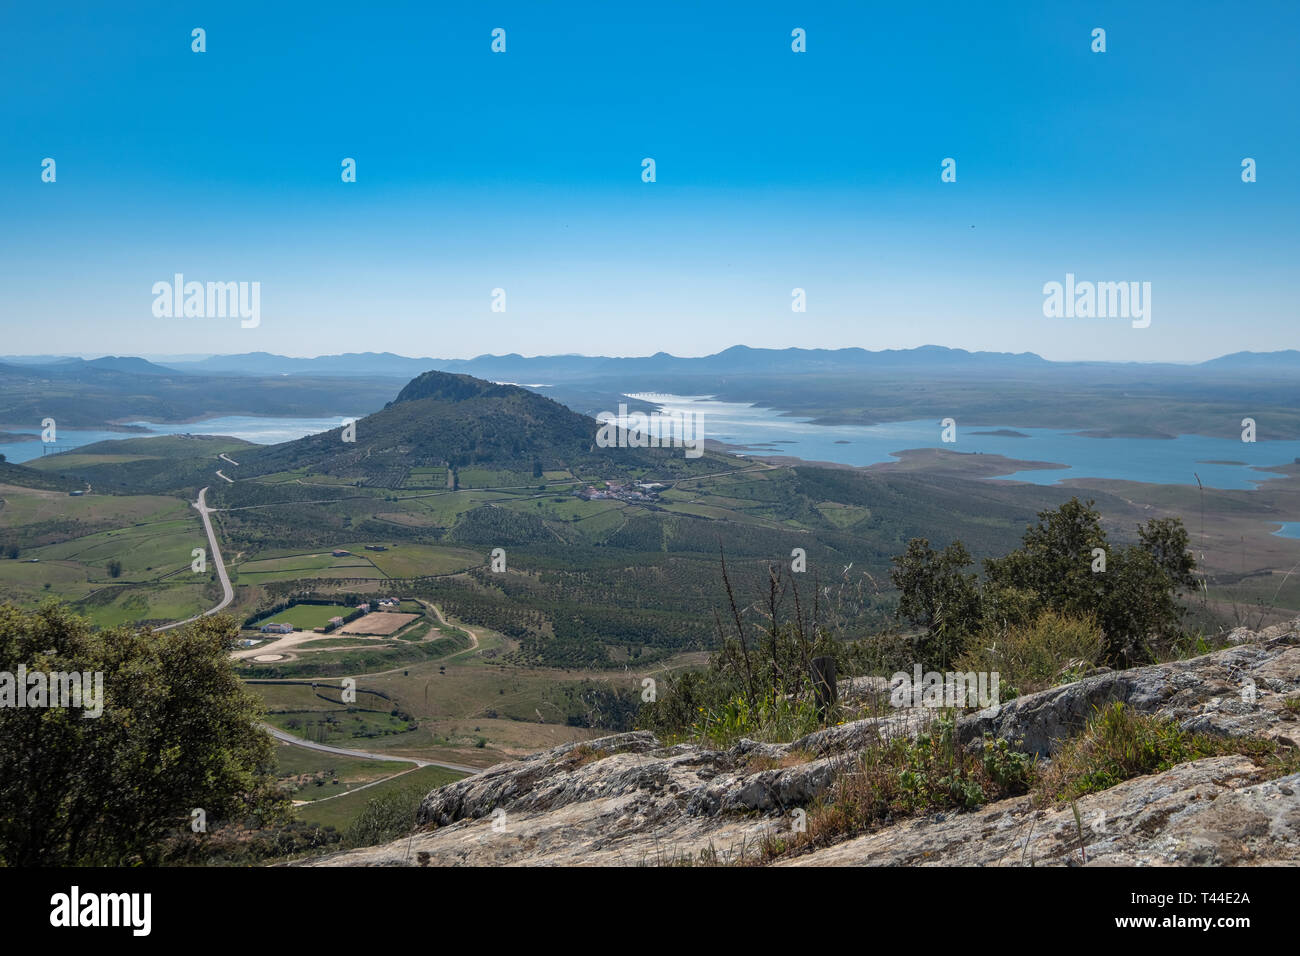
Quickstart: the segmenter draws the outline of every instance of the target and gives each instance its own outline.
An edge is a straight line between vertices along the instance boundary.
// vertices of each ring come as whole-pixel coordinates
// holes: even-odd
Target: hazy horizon
[[[888,351],[912,351],[924,348],[938,348],[988,354],[1034,355],[1053,363],[1154,365],[1159,364],[1191,366],[1236,353],[1232,352],[1211,353],[1202,358],[1178,360],[1156,358],[1144,359],[1094,359],[1056,358],[1029,350],[1012,352],[990,349],[966,349],[927,342],[920,345],[891,349],[850,346],[831,348],[798,345],[776,346],[754,346],[738,343],[710,352],[694,354],[662,350],[644,353],[562,352],[545,352],[530,354],[512,351],[479,353],[470,355],[420,355],[388,349],[368,349],[297,354],[260,349],[213,353],[169,354],[117,351],[10,353],[0,355],[0,362],[9,359],[80,359],[90,361],[102,358],[138,358],[159,364],[203,361],[212,358],[231,358],[254,353],[263,353],[291,359],[309,360],[353,354],[392,355],[398,358],[414,360],[469,361],[483,358],[517,356],[524,359],[547,358],[598,358],[621,359],[648,358],[661,354],[680,359],[706,358],[737,348],[780,351],[789,349],[838,351],[857,348],[872,353]],[[1234,351],[1264,354],[1296,351],[1293,347],[1268,350],[1241,349]]]

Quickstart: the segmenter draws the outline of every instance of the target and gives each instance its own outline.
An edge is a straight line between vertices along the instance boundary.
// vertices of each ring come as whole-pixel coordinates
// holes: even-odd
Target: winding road
[[[414,763],[417,767],[432,766],[442,767],[471,774],[476,774],[482,771],[484,767],[473,767],[440,761],[436,761],[419,758],[376,753],[335,747],[306,740],[287,733],[269,724],[259,725],[278,740],[305,748],[336,755],[393,762]]]
[[[234,593],[227,571],[222,558],[210,516],[212,510],[206,506],[207,486],[200,490],[196,502],[191,504],[199,511],[208,539],[211,558],[217,570],[223,591],[223,599],[212,608],[190,618],[154,628],[154,632],[165,631],[217,613],[225,608],[233,601]]]

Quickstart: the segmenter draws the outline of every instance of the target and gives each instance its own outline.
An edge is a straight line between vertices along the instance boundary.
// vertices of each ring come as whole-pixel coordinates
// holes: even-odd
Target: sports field
[[[419,614],[411,614],[384,612],[371,612],[350,623],[341,629],[341,633],[354,634],[385,635],[391,634],[412,621],[418,618]]]
[[[299,630],[309,630],[326,625],[332,617],[345,617],[351,609],[342,605],[322,605],[298,604],[259,623],[259,625],[273,623],[287,623]]]

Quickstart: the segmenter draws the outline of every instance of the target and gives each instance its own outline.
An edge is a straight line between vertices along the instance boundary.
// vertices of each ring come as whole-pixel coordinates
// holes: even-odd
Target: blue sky
[[[0,329],[0,353],[226,353],[261,350],[300,355],[372,350],[458,358],[487,352],[704,355],[731,345],[892,348],[926,345],[1036,352],[1053,359],[1198,360],[1229,352],[1300,347],[1296,281],[1300,252],[1300,5],[1195,3],[653,3],[384,4],[227,3],[6,4],[0,15]],[[1152,282],[1152,325],[1142,330],[1121,319],[1045,319],[1042,286],[1070,272],[1082,280]],[[179,272],[191,280],[261,282],[261,325],[243,330],[236,319],[154,317],[151,286]],[[342,158],[356,158],[357,183],[340,182]],[[957,159],[957,183],[939,181],[943,158]],[[191,52],[191,28],[207,30],[207,53]],[[1258,183],[1241,182],[1242,158],[1257,160]],[[806,289],[807,313],[790,311],[792,288]],[[57,182],[41,183],[42,158],[57,160]],[[494,27],[507,30],[507,53],[490,52]],[[641,182],[642,158],[656,159],[657,183]],[[807,53],[790,51],[793,28],[807,30]],[[506,289],[507,312],[490,311],[492,289]],[[1107,52],[1090,51],[1093,28],[1106,29]]]

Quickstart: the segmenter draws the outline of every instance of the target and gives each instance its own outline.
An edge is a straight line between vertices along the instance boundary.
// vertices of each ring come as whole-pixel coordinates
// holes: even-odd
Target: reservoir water
[[[893,422],[876,425],[822,425],[755,405],[717,401],[709,397],[640,393],[628,396],[660,404],[664,413],[701,414],[705,438],[747,447],[749,454],[786,455],[808,460],[862,466],[893,460],[899,451],[937,447],[957,452],[990,454],[1056,464],[1058,468],[1013,471],[999,478],[1049,485],[1066,478],[1103,478],[1165,484],[1196,485],[1196,474],[1205,486],[1221,489],[1248,489],[1281,475],[1257,469],[1291,463],[1300,457],[1300,440],[1245,442],[1235,439],[1183,434],[1173,439],[1088,437],[1069,430],[1017,427],[1014,423],[974,426],[957,420],[955,443],[941,441],[942,425],[936,420]]]
[[[129,423],[147,428],[148,432],[128,431],[56,429],[56,442],[48,445],[40,441],[41,429],[9,429],[12,434],[32,434],[35,440],[21,441],[0,441],[0,451],[10,463],[21,463],[50,454],[73,451],[82,446],[106,440],[180,434],[229,436],[260,444],[271,444],[292,440],[340,426],[344,416],[329,418],[297,418],[242,416],[227,416],[196,422],[177,424],[160,424],[145,422]]]
[[[957,421],[956,442],[943,443],[941,422],[929,420],[882,423],[877,425],[821,425],[771,409],[742,403],[719,402],[707,396],[650,394],[630,395],[660,404],[664,413],[699,413],[706,438],[746,447],[748,454],[786,455],[807,460],[862,466],[893,460],[899,451],[928,448],[1001,455],[1015,459],[1051,462],[1059,468],[1012,471],[1000,478],[1046,485],[1074,477],[1121,479],[1153,483],[1194,485],[1196,474],[1208,488],[1247,489],[1280,475],[1257,469],[1289,463],[1300,457],[1300,441],[1261,441],[1249,444],[1233,439],[1184,434],[1172,439],[1088,437],[1068,430],[1018,427],[1013,424],[974,426]],[[59,429],[56,444],[42,444],[39,429],[15,430],[33,435],[36,440],[0,442],[0,451],[14,464],[104,440],[176,434],[227,435],[260,444],[284,442],[340,426],[344,416],[325,418],[229,416],[182,424],[131,423],[148,428],[149,432]],[[1276,534],[1300,538],[1300,522],[1292,522]]]

